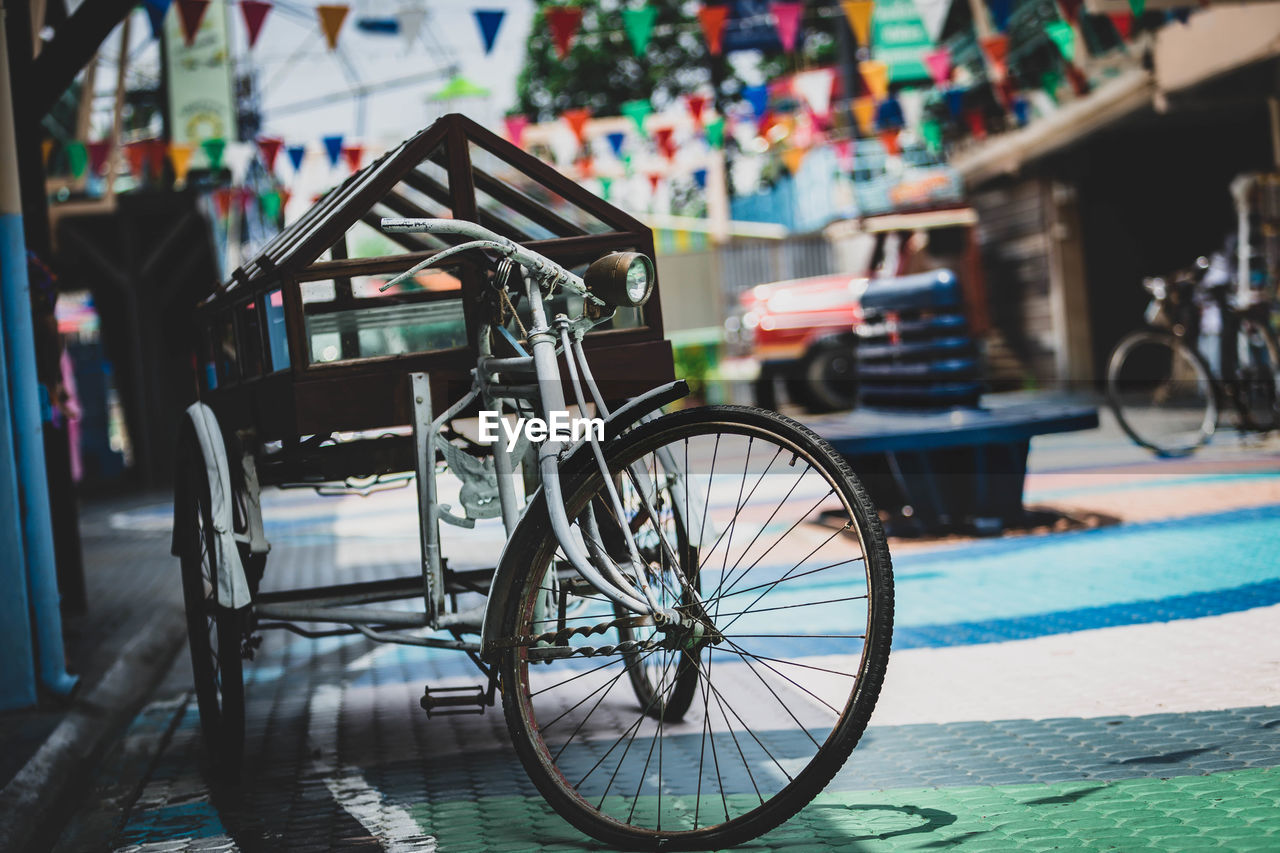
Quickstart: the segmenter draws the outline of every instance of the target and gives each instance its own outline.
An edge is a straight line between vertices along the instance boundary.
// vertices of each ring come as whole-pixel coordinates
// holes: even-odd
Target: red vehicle
[[[866,259],[857,275],[846,273],[780,281],[756,286],[740,295],[738,309],[725,323],[731,355],[751,357],[759,366],[754,392],[758,406],[776,409],[776,381],[782,378],[789,400],[814,413],[852,408],[857,397],[855,330],[862,320],[860,297],[875,281],[945,267],[958,273],[967,295],[971,328],[979,334],[986,329],[985,301],[980,278],[974,211],[968,207],[906,214],[891,214],[843,224],[835,238],[849,240],[855,251]]]

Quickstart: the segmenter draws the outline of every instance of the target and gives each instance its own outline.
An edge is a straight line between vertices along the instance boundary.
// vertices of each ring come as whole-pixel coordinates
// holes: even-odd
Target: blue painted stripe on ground
[[[1173,475],[1156,479],[1146,479],[1124,483],[1113,483],[1044,490],[1031,489],[1024,494],[1024,501],[1029,503],[1068,497],[1126,492],[1139,490],[1233,482],[1275,479],[1280,479],[1280,471],[1252,471],[1244,472],[1177,476]]]

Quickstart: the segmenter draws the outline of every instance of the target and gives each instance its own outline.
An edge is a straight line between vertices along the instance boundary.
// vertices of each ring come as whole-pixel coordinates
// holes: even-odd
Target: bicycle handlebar
[[[449,256],[473,249],[490,249],[520,264],[533,273],[540,283],[558,284],[602,306],[603,301],[590,294],[581,278],[550,259],[492,231],[476,223],[463,220],[443,219],[415,219],[383,218],[380,223],[383,231],[392,232],[453,234],[470,238],[468,242],[443,250],[390,280],[379,289],[384,291]]]

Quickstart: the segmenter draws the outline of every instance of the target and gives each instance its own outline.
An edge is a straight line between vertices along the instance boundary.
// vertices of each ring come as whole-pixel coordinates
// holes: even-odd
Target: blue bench
[[[959,282],[949,270],[938,271],[871,282],[861,301],[864,319],[856,331],[858,406],[853,412],[810,419],[807,424],[845,456],[868,487],[877,506],[891,513],[900,532],[936,533],[960,530],[991,535],[1028,520],[1022,497],[1030,439],[1037,435],[1094,428],[1098,426],[1097,408],[1051,395],[1019,393],[984,396],[980,350],[969,332]]]

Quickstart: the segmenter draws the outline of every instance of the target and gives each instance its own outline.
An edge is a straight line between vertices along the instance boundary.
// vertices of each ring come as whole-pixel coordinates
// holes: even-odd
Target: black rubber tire
[[[787,785],[761,805],[725,823],[693,831],[659,834],[606,818],[560,783],[564,777],[552,760],[536,726],[531,727],[525,703],[530,691],[519,647],[504,648],[497,654],[502,686],[504,710],[513,745],[530,778],[549,804],[572,825],[614,849],[661,850],[698,850],[728,848],[759,836],[791,818],[820,792],[843,765],[865,730],[883,683],[891,643],[893,612],[892,566],[884,534],[872,503],[844,459],[819,437],[799,423],[776,413],[752,407],[709,406],[675,412],[640,425],[605,447],[611,470],[631,455],[701,428],[744,435],[767,433],[825,474],[837,488],[855,523],[865,561],[867,592],[867,627],[854,688],[837,721],[811,761]],[[499,637],[519,635],[527,600],[538,593],[546,569],[558,546],[547,524],[522,524],[525,536],[507,546],[530,556],[517,570],[498,577],[495,596],[504,603]],[[563,486],[571,517],[600,484],[599,474],[588,472]],[[537,512],[545,516],[545,506],[536,503]]]
[[[852,342],[836,338],[828,338],[814,343],[807,352],[800,365],[803,391],[801,402],[809,412],[817,414],[852,409],[857,403],[856,352]]]
[[[219,545],[212,523],[210,489],[205,468],[193,436],[188,436],[187,448],[180,455],[175,497],[179,530],[174,531],[179,544],[182,581],[194,684],[202,731],[211,768],[218,782],[233,784],[239,780],[244,748],[245,718],[242,647],[249,607],[235,610],[216,604],[216,555]]]
[[[1210,440],[1215,430],[1218,412],[1217,386],[1212,380],[1212,374],[1203,356],[1177,336],[1167,332],[1151,330],[1139,330],[1123,337],[1117,344],[1110,355],[1107,372],[1107,396],[1109,405],[1122,429],[1135,443],[1163,458],[1178,458],[1190,455]],[[1164,346],[1188,359],[1195,367],[1209,390],[1207,400],[1208,409],[1196,443],[1176,447],[1160,444],[1141,434],[1126,415],[1118,384],[1126,356],[1137,346],[1144,343]]]

